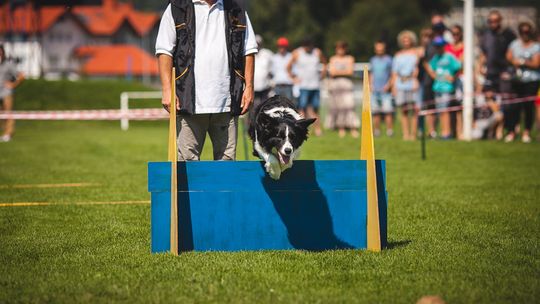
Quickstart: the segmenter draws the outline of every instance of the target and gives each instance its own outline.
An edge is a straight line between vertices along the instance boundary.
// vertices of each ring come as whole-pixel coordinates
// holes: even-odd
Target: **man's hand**
[[[167,112],[170,112],[171,96],[171,94],[165,94],[165,92],[164,91],[162,98],[162,105]],[[180,105],[181,105],[178,97],[176,96],[175,100],[176,102],[176,108],[178,112],[180,109]]]
[[[242,115],[246,113],[253,102],[254,98],[254,88],[251,86],[246,86],[246,87],[244,90],[241,103],[242,111],[241,113]]]

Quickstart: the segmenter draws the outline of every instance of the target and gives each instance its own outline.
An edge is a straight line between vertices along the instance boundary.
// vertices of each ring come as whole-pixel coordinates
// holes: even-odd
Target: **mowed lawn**
[[[184,253],[177,257],[150,253],[150,209],[146,175],[147,161],[166,161],[167,122],[133,122],[128,132],[120,131],[119,122],[37,122],[19,121],[13,142],[0,144],[0,302],[58,302],[65,303],[110,302],[142,303],[167,302],[188,303],[197,302],[281,303],[304,302],[413,303],[423,295],[439,295],[449,303],[536,303],[540,301],[540,144],[484,142],[427,141],[427,161],[420,160],[420,142],[403,142],[398,138],[377,138],[375,143],[377,158],[386,159],[389,197],[389,248],[381,253],[347,250],[320,252],[293,251]],[[26,81],[17,94],[17,109],[56,109],[117,108],[120,91],[148,89],[135,83],[109,82],[60,82]],[[321,137],[308,139],[302,155],[302,159],[358,159],[360,140],[349,137],[341,139],[332,131]],[[237,158],[244,159],[244,146],[241,134]],[[136,106],[155,106],[156,101],[147,101]],[[208,144],[203,157],[209,159],[211,150]],[[29,206],[5,206],[13,203],[30,203]]]
[[[389,249],[379,253],[349,250],[320,252],[287,251],[221,253],[184,253],[177,257],[166,254],[150,254],[150,209],[146,187],[146,162],[166,160],[167,122],[135,122],[129,131],[121,132],[117,122],[20,122],[13,142],[0,145],[0,203],[29,202],[51,202],[49,206],[0,207],[0,302],[206,302],[316,302],[413,303],[423,295],[437,294],[450,303],[537,303],[540,296],[540,175],[539,144],[480,142],[475,143],[428,141],[428,160],[420,160],[419,143],[384,138],[376,139],[376,156],[387,160],[389,201]],[[329,132],[320,138],[310,138],[304,149],[303,159],[356,159],[359,155],[359,140],[350,138],[339,139],[335,133]],[[88,183],[83,187],[40,188],[22,185]],[[134,201],[132,205],[80,205],[79,202],[119,202]],[[243,159],[241,143],[237,154]],[[205,159],[210,155],[206,148]]]

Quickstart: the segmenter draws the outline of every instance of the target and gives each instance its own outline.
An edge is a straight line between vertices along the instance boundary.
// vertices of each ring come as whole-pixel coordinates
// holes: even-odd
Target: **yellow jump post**
[[[360,160],[366,160],[367,182],[367,249],[373,251],[381,251],[381,240],[379,220],[379,214],[377,190],[377,184],[375,158],[373,133],[372,126],[372,117],[370,99],[371,95],[368,68],[364,65],[363,82],[363,99],[362,108],[361,131],[361,147]]]
[[[171,162],[171,207],[170,230],[170,250],[173,255],[178,255],[178,215],[177,192],[177,162],[178,152],[176,135],[177,137],[176,122],[176,97],[175,80],[176,76],[175,69],[173,67],[171,75],[171,96],[169,110],[169,131],[168,154],[168,161]]]

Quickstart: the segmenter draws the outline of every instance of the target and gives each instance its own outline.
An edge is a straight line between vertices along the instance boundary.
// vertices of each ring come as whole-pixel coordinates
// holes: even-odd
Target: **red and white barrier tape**
[[[169,118],[169,114],[162,108],[149,108],[147,109],[131,109],[127,111],[117,110],[75,110],[53,111],[0,111],[0,120],[10,119],[21,120],[120,120],[124,119],[133,120],[165,120]],[[445,112],[461,111],[464,106],[460,105],[439,109],[435,109],[423,110],[419,112],[420,116],[435,114]],[[537,96],[526,97],[504,100],[497,105],[506,105],[531,101],[537,100]],[[479,108],[484,105],[475,105],[474,108]]]
[[[31,120],[119,120],[123,119],[136,120],[161,120],[169,118],[169,114],[162,108],[152,108],[150,109],[131,109],[127,111],[117,110],[77,110],[55,111],[22,111],[0,112],[0,119]]]
[[[464,107],[462,105],[458,105],[456,106],[449,107],[442,109],[436,109],[424,110],[420,111],[418,115],[422,116],[440,113],[449,112],[461,111]],[[497,104],[501,106],[514,104],[532,101],[536,100],[537,96],[528,96],[530,97],[517,98],[505,100]],[[482,105],[474,105],[473,109],[474,108],[480,108],[485,106],[488,104],[484,104]]]

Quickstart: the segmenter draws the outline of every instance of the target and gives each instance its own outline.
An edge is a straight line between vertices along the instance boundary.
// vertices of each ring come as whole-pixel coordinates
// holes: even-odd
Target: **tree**
[[[322,0],[298,0],[293,2],[286,0],[251,0],[250,5],[250,15],[256,32],[264,37],[266,41],[274,41],[279,35],[287,36],[295,47],[306,37],[313,37],[328,55],[333,53],[333,46],[337,40],[344,40],[349,43],[351,52],[359,59],[365,60],[370,56],[373,42],[379,39],[387,40],[392,48],[395,44],[395,38],[400,30],[409,29],[417,31],[423,26],[429,24],[429,17],[432,12],[445,12],[450,9],[452,0],[429,1],[425,0],[410,1],[394,0],[382,0],[378,1],[366,0],[336,0],[332,1]],[[273,46],[273,42],[266,45]]]

